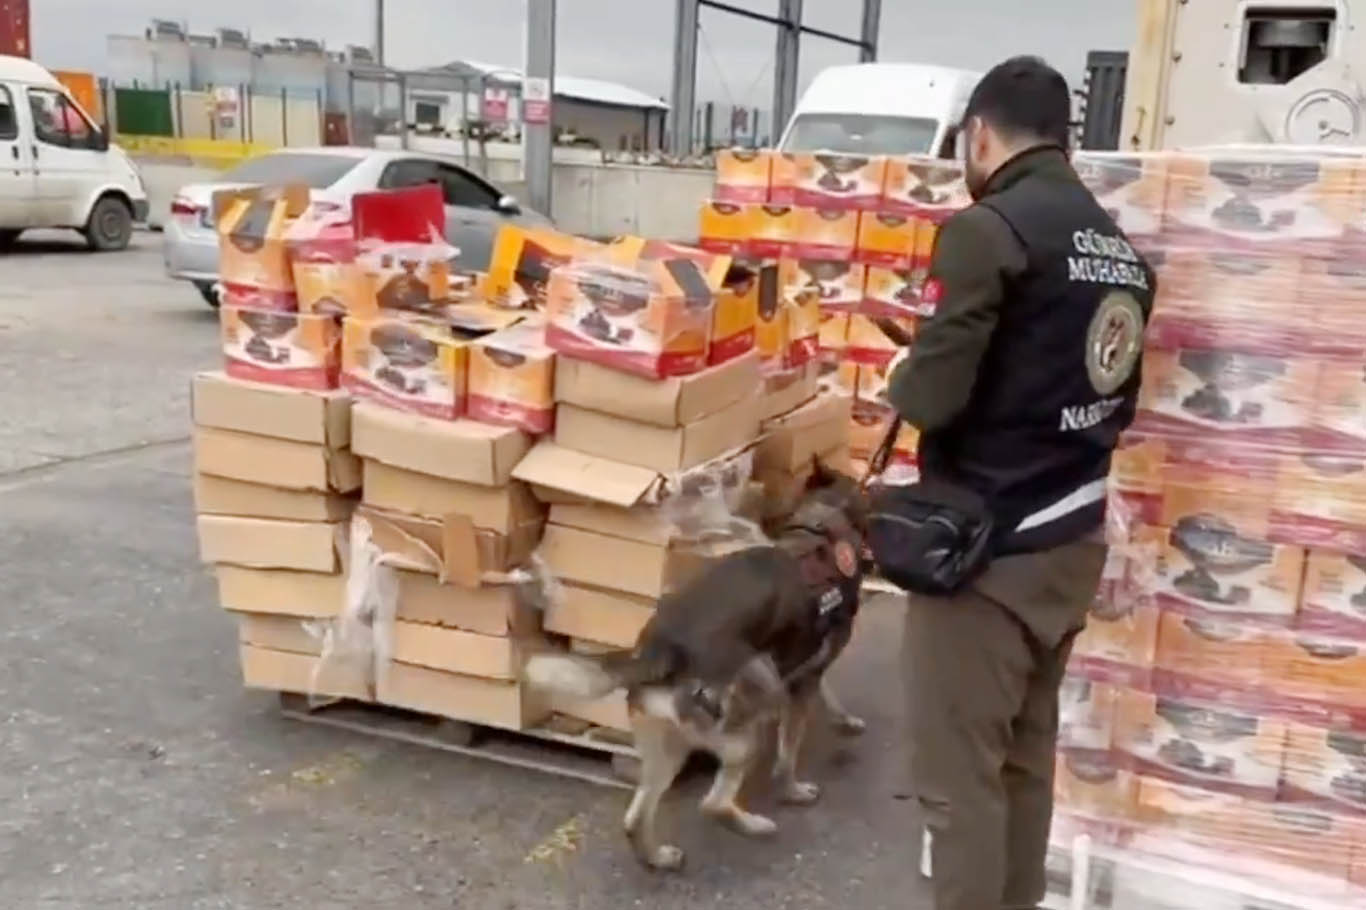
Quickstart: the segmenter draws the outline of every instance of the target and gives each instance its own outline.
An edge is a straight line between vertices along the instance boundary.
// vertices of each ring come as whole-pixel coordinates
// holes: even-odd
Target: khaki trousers
[[[949,598],[910,597],[904,651],[909,697],[911,780],[932,837],[933,890],[936,910],[991,910],[1035,907],[1046,895],[1045,862],[1053,807],[1052,794],[1058,719],[1058,695],[1071,647],[1097,589],[1105,558],[1105,545],[1090,539],[1045,552],[1000,558],[970,588]]]

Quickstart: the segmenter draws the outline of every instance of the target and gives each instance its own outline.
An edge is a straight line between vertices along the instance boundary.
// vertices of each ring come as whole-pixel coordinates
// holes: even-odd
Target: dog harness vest
[[[1155,289],[1154,273],[1055,150],[1036,150],[1016,178],[980,202],[1004,219],[1025,252],[1025,271],[1007,277],[997,326],[981,360],[968,405],[949,427],[923,435],[919,448],[923,476],[965,486],[986,499],[997,527],[996,553],[1039,552],[1080,538],[1101,524],[1111,451],[1136,410],[1142,337]]]

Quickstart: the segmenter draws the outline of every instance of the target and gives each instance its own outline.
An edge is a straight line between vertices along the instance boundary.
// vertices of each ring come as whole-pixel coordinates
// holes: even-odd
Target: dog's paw
[[[685,853],[681,848],[670,845],[663,845],[656,848],[647,861],[647,865],[654,870],[668,872],[674,872],[682,869],[685,862]]]
[[[768,817],[751,813],[737,813],[730,818],[728,822],[734,830],[744,835],[752,837],[768,837],[776,834],[778,827],[776,823]]]
[[[819,800],[822,791],[819,785],[811,782],[803,782],[794,780],[786,784],[781,795],[783,802],[792,805],[804,806],[813,804]]]
[[[834,725],[837,731],[843,735],[852,737],[862,735],[866,729],[866,723],[862,718],[852,715],[843,715],[834,719]]]

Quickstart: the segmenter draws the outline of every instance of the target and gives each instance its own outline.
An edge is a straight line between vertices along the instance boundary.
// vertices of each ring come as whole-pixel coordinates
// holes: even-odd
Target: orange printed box
[[[910,270],[916,249],[917,220],[913,216],[894,212],[865,212],[861,217],[855,256],[856,260],[866,265],[896,270]]]
[[[470,351],[467,413],[471,418],[489,423],[518,427],[533,435],[548,433],[553,427],[554,412],[555,354],[545,342],[544,326],[537,322],[526,322],[495,332],[471,343]]]
[[[223,287],[225,303],[252,309],[296,310],[297,302],[287,240],[289,226],[308,208],[308,189],[300,184],[291,186],[224,190],[214,193],[213,207],[219,242],[219,279]]]
[[[784,252],[799,259],[818,259],[842,261],[851,261],[856,247],[861,213],[856,211],[825,208],[797,208],[795,219],[795,232],[780,255]]]
[[[812,292],[785,294],[780,292],[771,311],[761,303],[756,331],[756,344],[766,371],[783,370],[801,366],[815,360],[818,352],[821,317],[818,297]]]
[[[628,269],[603,263],[582,262],[556,268],[551,275],[547,298],[547,343],[555,350],[566,355],[646,377],[657,378],[695,373],[706,367],[716,299],[697,262],[687,259],[642,261],[639,268]]]
[[[851,155],[832,152],[783,154],[774,162],[772,199],[800,206],[853,210],[861,210],[876,207],[882,194],[887,172],[887,159],[880,156]]]
[[[761,206],[757,205],[714,200],[704,203],[700,211],[699,228],[699,246],[710,252],[724,254],[733,254],[746,250],[758,230]]]
[[[252,309],[223,305],[220,311],[222,348],[225,356],[225,372],[234,378],[314,390],[336,389],[339,379],[341,331],[334,317],[323,314],[309,314],[268,309]]]
[[[743,252],[751,257],[759,259],[776,259],[790,255],[795,255],[804,229],[802,210],[788,205],[767,204],[754,207],[751,230],[743,247]]]
[[[468,342],[455,336],[442,323],[406,314],[371,317],[349,317],[345,320],[343,344],[343,385],[356,396],[392,408],[439,419],[454,420],[465,412],[469,357]]]
[[[789,294],[813,292],[818,296],[820,308],[827,312],[850,312],[858,308],[863,296],[867,270],[860,264],[836,260],[783,258],[779,263],[780,286],[783,292]]]
[[[761,301],[765,295],[776,302],[777,294],[777,269],[773,266],[762,266],[756,269],[744,268],[735,280],[728,280],[716,296],[708,358],[708,365],[720,364],[744,355],[755,348],[757,326]]]
[[[883,210],[912,215],[939,225],[953,214],[969,206],[972,201],[967,189],[961,165],[946,160],[923,156],[905,156],[890,158],[881,206]]]
[[[763,203],[768,201],[774,153],[769,150],[759,149],[731,148],[716,152],[716,184],[713,198],[721,202],[744,203]]]

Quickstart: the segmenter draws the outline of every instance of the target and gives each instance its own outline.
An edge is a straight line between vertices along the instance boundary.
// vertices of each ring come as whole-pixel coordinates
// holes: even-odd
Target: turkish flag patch
[[[943,290],[943,284],[937,277],[930,277],[925,280],[922,288],[920,296],[922,304],[932,309],[936,307],[942,298]]]

